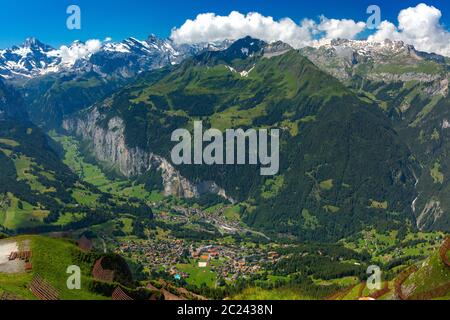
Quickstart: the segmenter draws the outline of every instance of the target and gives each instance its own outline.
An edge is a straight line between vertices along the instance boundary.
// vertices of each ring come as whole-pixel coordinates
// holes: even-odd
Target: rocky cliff
[[[106,127],[98,125],[99,121],[103,120],[101,115],[97,108],[93,108],[92,110],[76,117],[64,120],[63,124],[63,128],[70,133],[75,135],[82,139],[91,143],[95,157],[100,161],[110,163],[123,175],[128,178],[136,177],[141,175],[150,170],[160,172],[163,180],[164,192],[167,197],[171,195],[186,198],[195,198],[205,194],[216,194],[231,201],[234,201],[227,196],[226,192],[213,181],[204,181],[197,183],[193,183],[181,175],[171,163],[165,158],[151,152],[138,148],[131,148],[127,146],[124,133],[125,129],[123,120],[119,117],[110,118]]]

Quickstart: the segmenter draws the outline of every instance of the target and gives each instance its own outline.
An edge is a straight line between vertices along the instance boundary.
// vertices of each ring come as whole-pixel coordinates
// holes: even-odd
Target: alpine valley
[[[0,53],[0,239],[0,299],[195,299],[385,299],[450,299],[450,133],[449,58],[419,51],[406,43],[334,40],[320,46],[296,50],[282,42],[269,43],[249,37],[232,41],[181,45],[152,35],[144,41],[130,38],[118,43],[108,41],[82,58],[68,58],[64,50],[72,51],[86,44],[78,42],[57,50],[33,38]],[[202,121],[204,129],[280,129],[280,170],[276,176],[261,176],[259,165],[176,165],[171,162],[172,134],[177,129],[193,130],[195,121]],[[66,270],[68,265],[80,265],[86,286],[75,292],[66,288]],[[366,287],[368,266],[377,265],[382,271],[382,285],[373,291]]]

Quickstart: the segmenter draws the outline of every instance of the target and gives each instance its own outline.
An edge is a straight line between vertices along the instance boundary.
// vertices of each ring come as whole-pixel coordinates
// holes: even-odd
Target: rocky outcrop
[[[374,81],[395,82],[406,82],[415,81],[423,83],[431,83],[435,81],[440,80],[441,76],[437,74],[415,73],[411,72],[409,73],[379,73],[367,74],[367,79]]]
[[[66,120],[63,123],[63,128],[68,131],[75,134],[83,139],[92,143],[93,150],[95,155],[98,160],[114,164],[118,171],[126,177],[136,176],[144,172],[149,165],[149,159],[143,151],[136,149],[128,149],[125,143],[123,119],[117,118],[111,118],[106,129],[98,125],[98,122],[101,118],[100,114],[96,108],[92,112],[88,113],[81,118]]]
[[[444,97],[447,97],[449,92],[449,82],[448,78],[442,78],[444,79],[439,79],[432,84],[429,88],[425,90],[425,93],[429,95],[430,96],[440,95]]]
[[[398,83],[416,82],[426,86],[422,93],[430,97],[438,95],[447,97],[449,84],[448,79],[447,63],[443,56],[421,52],[417,50],[412,46],[400,41],[393,41],[387,40],[381,43],[356,40],[332,40],[315,47],[306,47],[299,51],[324,71],[332,75],[348,85],[359,83],[360,79],[369,80],[373,82]]]
[[[421,230],[425,230],[431,226],[432,226],[443,216],[444,212],[441,207],[441,203],[437,200],[431,199],[425,206],[421,213],[417,219],[417,227]]]
[[[263,51],[263,54],[265,58],[270,58],[282,55],[294,49],[289,45],[280,41],[278,41],[273,43],[266,45]]]
[[[120,117],[115,117],[108,120],[106,126],[99,125],[100,122],[105,120],[97,108],[93,108],[89,112],[74,118],[64,120],[63,124],[63,128],[67,131],[91,143],[94,155],[100,161],[113,164],[118,171],[126,177],[130,178],[139,176],[150,170],[160,172],[163,180],[164,192],[167,197],[171,195],[186,198],[193,198],[198,197],[203,194],[216,194],[231,201],[233,200],[228,198],[225,191],[212,181],[206,181],[195,184],[191,182],[180,174],[172,164],[167,159],[148,151],[138,148],[131,148],[127,146],[125,139],[125,126],[123,121]]]

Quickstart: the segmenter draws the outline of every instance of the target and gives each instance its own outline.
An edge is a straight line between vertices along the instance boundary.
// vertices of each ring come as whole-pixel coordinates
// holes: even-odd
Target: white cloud
[[[450,34],[440,22],[442,15],[441,11],[435,7],[426,5],[422,3],[416,6],[405,9],[401,11],[398,17],[398,27],[391,22],[385,21],[380,25],[376,33],[367,40],[380,42],[386,39],[396,40],[400,40],[413,45],[419,50],[450,56]]]
[[[339,38],[344,39],[353,39],[366,28],[366,23],[362,22],[355,22],[354,20],[346,19],[339,20],[337,19],[329,19],[322,16],[321,21],[317,28],[320,31],[325,32],[325,39],[335,39]]]
[[[376,42],[382,42],[387,39],[394,40],[400,40],[400,35],[398,31],[396,26],[392,23],[388,21],[384,21],[378,26],[377,30],[378,29],[376,33],[368,38],[369,41]]]
[[[61,58],[63,63],[73,65],[77,60],[81,59],[86,58],[100,50],[102,46],[102,42],[97,39],[91,39],[84,43],[80,42],[75,42],[69,47],[65,46],[61,46],[59,50],[58,49],[58,54]]]
[[[249,35],[270,42],[281,40],[297,48],[312,45],[316,46],[326,43],[331,39],[341,38],[346,39],[354,39],[366,29],[366,23],[347,19],[330,19],[322,16],[318,22],[312,19],[305,19],[298,24],[289,18],[277,20],[269,16],[264,16],[259,13],[250,13],[245,15],[235,11],[226,16],[220,16],[213,13],[206,13],[198,15],[194,20],[188,20],[181,26],[172,30],[171,38],[178,43],[191,43],[220,41],[226,39],[235,40]],[[443,55],[450,56],[450,32],[445,29],[441,22],[442,12],[437,8],[423,3],[416,6],[405,9],[399,13],[397,25],[390,21],[383,21],[375,33],[367,39],[371,41],[381,42],[386,39],[403,41],[408,44],[412,44],[419,50],[438,53]]]
[[[314,20],[308,19],[303,20],[300,24],[295,23],[292,19],[288,18],[277,20],[269,16],[264,16],[256,12],[245,15],[236,11],[232,11],[228,16],[219,16],[213,13],[206,13],[198,15],[194,20],[187,20],[181,27],[172,29],[171,38],[178,43],[191,43],[220,41],[228,39],[234,40],[247,36],[251,36],[268,42],[272,42],[280,40],[289,44],[296,48],[300,48],[315,43],[317,35],[321,34],[326,38],[335,38],[340,37],[353,38],[365,28],[365,23],[346,19],[342,20],[333,19],[329,19],[322,17],[320,23],[316,23]]]

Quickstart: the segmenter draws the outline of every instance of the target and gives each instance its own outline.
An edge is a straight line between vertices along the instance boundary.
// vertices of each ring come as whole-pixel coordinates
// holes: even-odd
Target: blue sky
[[[271,16],[277,19],[288,17],[298,23],[305,18],[317,19],[321,15],[331,18],[341,19],[345,18],[357,21],[367,21],[366,8],[372,4],[380,5],[382,12],[382,19],[391,21],[395,23],[400,10],[424,2],[429,5],[433,5],[440,9],[443,15],[441,23],[446,26],[450,26],[450,1],[441,1],[425,0],[420,1],[404,0],[400,1],[386,0],[336,0],[332,1],[318,0],[171,0],[164,1],[146,0],[24,0],[17,1],[0,0],[1,4],[0,17],[0,47],[4,48],[16,44],[20,44],[26,37],[34,36],[47,43],[57,46],[69,43],[75,40],[85,40],[95,38],[102,39],[109,37],[118,40],[132,36],[139,38],[145,38],[152,33],[162,37],[169,36],[172,28],[181,26],[188,19],[193,19],[200,13],[212,12],[221,15],[227,15],[234,10],[244,13],[253,12],[258,12],[265,16]],[[79,5],[82,11],[82,30],[71,31],[66,28],[66,8],[72,4]]]

